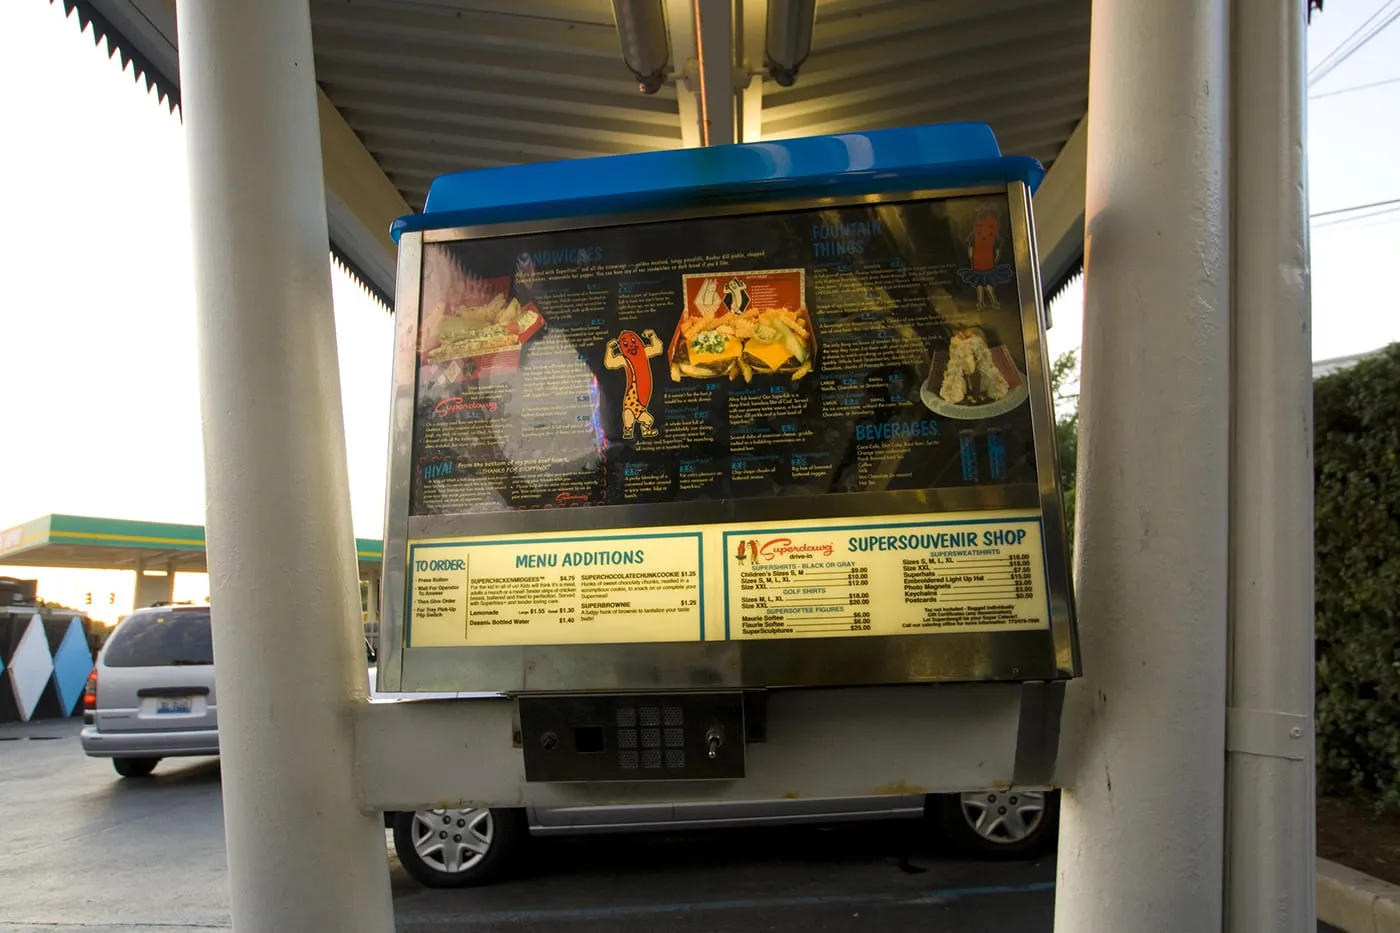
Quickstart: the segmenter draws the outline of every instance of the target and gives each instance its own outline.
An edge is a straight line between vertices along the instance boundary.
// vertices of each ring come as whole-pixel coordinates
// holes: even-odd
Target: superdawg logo
[[[498,408],[498,403],[494,401],[466,401],[460,397],[449,397],[437,403],[433,409],[431,417],[435,420],[455,414],[471,411],[481,411],[495,414]]]
[[[740,563],[751,560],[770,562],[782,559],[799,559],[819,556],[828,558],[833,555],[834,546],[831,542],[795,544],[789,537],[779,537],[760,543],[757,539],[740,540],[736,556]]]

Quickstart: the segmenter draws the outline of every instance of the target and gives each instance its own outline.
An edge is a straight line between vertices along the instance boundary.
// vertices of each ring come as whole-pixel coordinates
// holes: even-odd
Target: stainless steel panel
[[[1051,630],[1054,637],[1056,661],[1061,676],[1078,676],[1080,669],[1077,635],[1073,622],[1074,612],[1073,592],[1068,559],[1063,498],[1059,485],[1060,468],[1055,415],[1049,375],[1051,363],[1044,337],[1044,326],[1047,322],[1038,263],[1031,195],[1028,187],[1018,181],[1008,188],[1011,213],[1017,283],[1021,299],[1026,338],[1027,377],[1034,390],[1030,397],[1039,478],[1042,520],[1047,530],[1044,541],[1047,581],[1051,603]]]
[[[1058,757],[1059,741],[1065,689],[1064,682],[1026,683],[1022,687],[1013,782],[1017,786],[1049,786],[1053,784]]]
[[[377,679],[378,689],[393,693],[401,689],[404,639],[405,600],[407,577],[407,541],[416,379],[418,308],[421,286],[422,236],[418,233],[404,233],[400,239],[397,283],[394,349],[382,562],[380,628]]]
[[[525,778],[532,782],[630,782],[734,780],[743,779],[745,754],[743,697],[737,693],[669,693],[661,694],[538,695],[518,699]]]
[[[1035,509],[1041,506],[1041,491],[1036,485],[1022,484],[996,487],[966,487],[765,499],[692,501],[638,505],[614,505],[601,509],[559,509],[473,514],[464,520],[462,515],[408,516],[408,539],[464,536],[463,527],[469,521],[472,536],[504,535],[537,532],[583,531],[719,523],[752,523],[770,521],[882,516],[915,516],[942,512],[1005,509]]]
[[[717,689],[985,681],[1058,680],[1079,673],[1063,524],[1047,353],[1042,336],[1043,312],[1028,189],[1019,182],[1008,187],[931,190],[718,206],[451,229],[406,235],[401,242],[391,450],[385,538],[385,648],[380,661],[384,689],[415,691],[470,690],[507,693]],[[843,494],[802,499],[803,517],[930,515],[950,509],[1040,508],[1051,619],[1048,630],[813,639],[658,644],[411,648],[403,647],[407,539],[425,537],[460,537],[688,523],[789,518],[789,506],[781,500],[747,502],[741,517],[732,502],[676,503],[648,506],[612,506],[604,510],[564,509],[453,516],[408,516],[418,305],[423,243],[716,216],[945,198],[1002,193],[1008,197],[1037,466],[1037,485]]]
[[[406,648],[403,654],[403,690],[430,692],[467,689],[485,692],[514,693],[577,691],[733,689],[738,687],[853,686],[895,683],[950,683],[984,681],[1052,680],[1066,675],[1056,666],[1052,636],[1047,630],[768,641],[539,646]]]

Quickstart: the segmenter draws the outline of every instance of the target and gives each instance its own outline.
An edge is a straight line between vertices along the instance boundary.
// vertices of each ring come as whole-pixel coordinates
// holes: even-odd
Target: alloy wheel
[[[1016,843],[1032,835],[1043,821],[1045,808],[1045,794],[1039,791],[1011,790],[1003,792],[997,791],[967,792],[960,795],[961,811],[968,824],[979,836],[993,843],[1004,844]]]
[[[489,808],[474,809],[445,809],[421,810],[414,813],[411,836],[414,849],[418,856],[430,866],[444,872],[453,873],[465,871],[479,864],[490,849],[494,833],[493,819]]]

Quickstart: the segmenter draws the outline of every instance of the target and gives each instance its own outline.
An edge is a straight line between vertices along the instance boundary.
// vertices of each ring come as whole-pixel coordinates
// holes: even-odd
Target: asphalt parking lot
[[[523,933],[702,933],[805,933],[823,931],[1052,933],[1054,861],[995,865],[954,859],[916,822],[535,840],[522,876],[484,890],[428,891],[409,879],[388,852],[399,931],[505,930]],[[107,763],[83,757],[73,724],[0,725],[0,933],[31,930],[117,933],[223,930],[229,925],[218,762],[207,759],[163,762],[151,780],[120,781]]]

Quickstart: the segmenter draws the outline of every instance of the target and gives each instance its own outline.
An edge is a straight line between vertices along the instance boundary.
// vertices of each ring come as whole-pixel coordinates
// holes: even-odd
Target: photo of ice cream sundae
[[[979,419],[1011,411],[1029,397],[1026,383],[1005,345],[991,345],[981,328],[963,328],[951,334],[946,349],[940,348],[933,353],[928,374],[920,390],[921,399],[930,410],[950,418]]]

